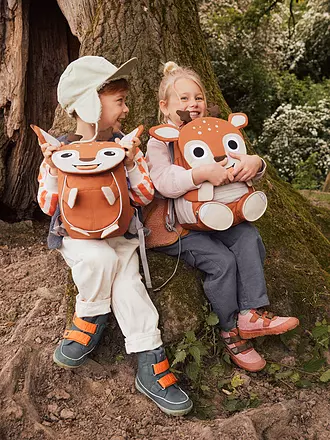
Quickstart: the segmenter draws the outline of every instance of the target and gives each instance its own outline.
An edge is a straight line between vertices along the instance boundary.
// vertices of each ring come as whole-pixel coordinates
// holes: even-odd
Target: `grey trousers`
[[[246,221],[225,231],[205,232],[192,231],[186,236],[181,239],[181,258],[190,265],[205,272],[204,291],[214,311],[218,315],[220,328],[228,330],[236,326],[237,313],[241,310],[265,306],[269,304],[263,268],[265,256],[265,249],[259,231],[252,225]],[[179,251],[179,244],[177,242],[169,246],[153,249],[172,256],[177,256]]]

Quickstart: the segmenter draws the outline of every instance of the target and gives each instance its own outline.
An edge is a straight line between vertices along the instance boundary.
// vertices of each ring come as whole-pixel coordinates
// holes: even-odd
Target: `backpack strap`
[[[179,264],[181,253],[181,238],[179,233],[175,227],[175,214],[174,199],[170,198],[166,200],[168,200],[167,216],[166,214],[165,219],[165,225],[166,229],[170,232],[175,232],[178,237],[178,245],[179,249],[178,254],[176,265],[173,272],[169,278],[160,286],[154,289],[154,292],[160,291],[175,275]],[[172,165],[174,162],[174,142],[172,141],[168,143],[168,147],[170,158]]]
[[[165,223],[166,229],[170,232],[174,231],[175,229],[175,219],[174,200],[172,199],[168,199],[168,205],[167,214],[165,218]],[[174,142],[172,141],[168,143],[168,148],[171,161],[172,165],[174,162]]]

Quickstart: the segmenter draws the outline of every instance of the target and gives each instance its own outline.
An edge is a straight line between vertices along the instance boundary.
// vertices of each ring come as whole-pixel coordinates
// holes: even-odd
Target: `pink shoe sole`
[[[272,335],[277,335],[282,334],[294,329],[299,325],[299,319],[292,317],[285,322],[275,327],[263,327],[258,329],[252,330],[246,330],[239,328],[239,333],[242,339],[250,339],[263,336]]]

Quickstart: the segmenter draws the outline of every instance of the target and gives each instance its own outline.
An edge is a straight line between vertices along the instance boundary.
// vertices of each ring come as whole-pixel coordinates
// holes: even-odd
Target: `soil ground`
[[[264,373],[247,375],[238,370],[233,369],[230,374],[240,373],[244,380],[247,393],[255,393],[261,402],[259,407],[233,415],[224,409],[223,402],[226,396],[220,392],[207,394],[212,408],[212,418],[203,419],[202,411],[197,410],[185,418],[171,418],[159,411],[152,402],[135,390],[134,383],[136,360],[134,355],[127,356],[124,352],[124,344],[115,321],[111,320],[101,344],[87,363],[79,369],[72,371],[62,370],[52,362],[52,354],[65,327],[66,311],[65,287],[67,280],[67,269],[59,253],[48,250],[45,241],[47,226],[28,222],[10,225],[0,221],[0,440],[21,440],[58,439],[79,440],[92,437],[96,440],[164,440],[170,438],[174,440],[257,439],[277,439],[316,440],[330,439],[330,391],[325,387],[316,387],[306,390],[300,390],[283,382],[270,383]],[[294,362],[294,356],[281,346],[277,346],[276,359],[285,362]],[[201,409],[202,402],[195,400],[195,407]]]

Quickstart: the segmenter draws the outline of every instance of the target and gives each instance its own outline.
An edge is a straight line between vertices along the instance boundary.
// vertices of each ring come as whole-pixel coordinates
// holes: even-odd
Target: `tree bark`
[[[230,111],[217,85],[199,23],[196,2],[192,0],[108,0],[103,2],[92,0],[58,0],[59,5],[73,33],[80,41],[80,55],[103,55],[117,66],[136,55],[140,62],[131,77],[130,110],[127,128],[132,128],[142,122],[147,128],[156,123],[158,107],[157,93],[161,75],[162,63],[171,60],[194,69],[200,74],[207,90],[209,102],[216,103],[220,106],[222,117],[226,117]],[[329,274],[330,256],[328,238],[330,234],[330,214],[324,210],[320,211],[278,178],[270,165],[267,175],[260,187],[266,192],[269,200],[269,208],[258,224],[268,251],[265,269],[270,297],[280,310],[314,319],[315,311],[320,306],[323,314],[329,310],[327,298],[330,286]],[[39,51],[27,46],[25,39],[21,36],[22,61],[19,65],[21,74],[16,81],[22,93],[17,93],[16,100],[9,113],[2,92],[0,119],[0,139],[10,143],[15,144],[6,163],[6,182],[2,201],[17,213],[30,213],[34,207],[36,185],[34,181],[41,158],[36,141],[32,141],[27,133],[27,114],[46,129],[51,125],[51,115],[55,106],[54,98],[47,103],[39,101],[35,106],[26,98],[38,99],[40,87],[42,91],[47,81],[42,74],[57,63],[62,67],[54,72],[52,86],[55,92],[59,72],[63,70],[70,57],[62,54],[67,51],[68,43],[61,40],[56,44],[50,44],[51,59],[57,59],[58,63],[48,61]],[[62,112],[57,109],[53,130],[64,133],[70,124]],[[28,12],[17,0],[16,21],[20,10],[21,21],[27,25]],[[38,119],[33,111],[36,107],[43,109],[49,115]],[[40,76],[33,80],[35,66],[41,63]],[[46,14],[42,20],[49,30],[50,17]],[[40,40],[50,38],[45,29],[45,33],[39,33]],[[25,114],[23,117],[23,95],[26,99]],[[53,35],[62,35],[60,31],[47,31]],[[57,29],[60,22],[55,20],[52,25]],[[7,80],[7,90],[14,92]],[[17,140],[13,140],[14,126],[16,131]],[[30,10],[30,27],[34,25]],[[10,62],[6,59],[5,66],[11,66]],[[24,95],[24,86],[30,93]],[[11,24],[5,20],[8,30]],[[27,67],[27,53],[29,53],[29,63]],[[30,152],[23,158],[22,152]],[[27,86],[23,81],[27,77]],[[39,80],[39,87],[34,86]],[[21,177],[16,177],[19,170]]]
[[[325,192],[330,192],[330,172],[329,172],[326,179],[322,190]]]
[[[0,38],[3,43],[1,46],[0,69],[0,189],[2,218],[11,218],[16,219],[31,218],[37,206],[36,197],[38,167],[42,157],[35,136],[29,126],[31,122],[47,129],[51,128],[57,103],[56,88],[59,77],[71,58],[75,58],[78,53],[77,47],[69,37],[68,26],[55,1],[45,2],[41,0],[12,0],[1,2],[1,17]]]

